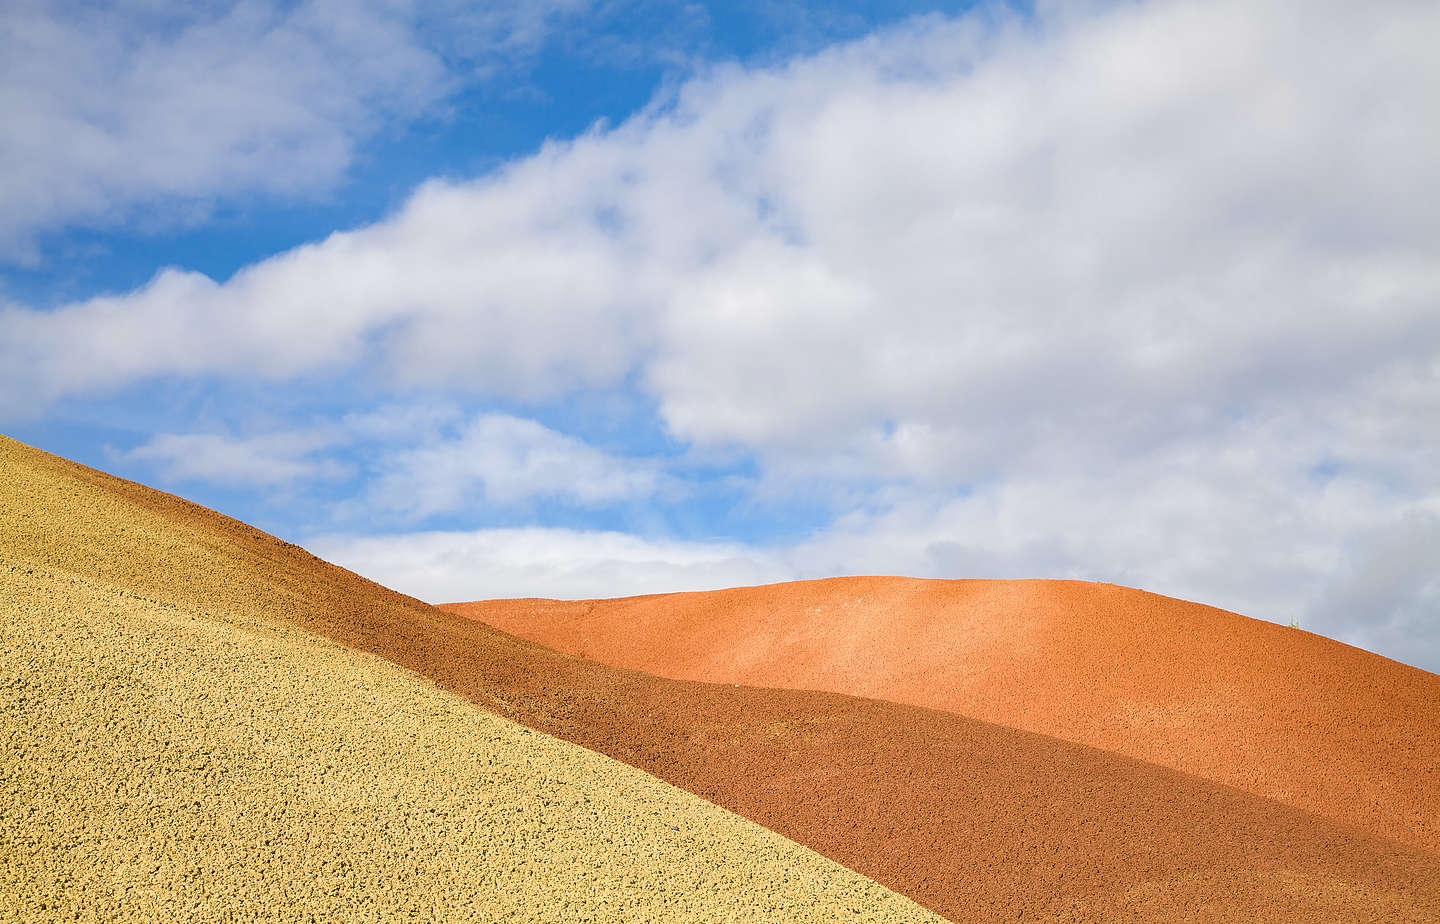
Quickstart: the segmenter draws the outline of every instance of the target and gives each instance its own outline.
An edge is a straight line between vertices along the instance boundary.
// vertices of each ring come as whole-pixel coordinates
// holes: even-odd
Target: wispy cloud
[[[226,486],[257,487],[278,487],[300,482],[344,477],[348,472],[347,467],[334,459],[317,456],[317,452],[333,445],[334,437],[316,433],[287,432],[248,437],[209,433],[181,434],[158,434],[134,449],[114,454],[121,461],[145,463],[157,471],[161,479],[167,482],[205,482]]]
[[[337,421],[236,435],[210,432],[157,434],[133,449],[111,452],[118,461],[145,465],[163,481],[201,483],[229,487],[270,488],[336,480],[354,481],[349,498],[338,502],[337,513],[414,523],[438,515],[453,517],[472,512],[523,508],[543,503],[574,508],[601,508],[664,496],[672,500],[684,494],[684,482],[666,472],[662,459],[615,455],[531,419],[498,413],[464,414],[449,404],[409,403],[349,412]]]

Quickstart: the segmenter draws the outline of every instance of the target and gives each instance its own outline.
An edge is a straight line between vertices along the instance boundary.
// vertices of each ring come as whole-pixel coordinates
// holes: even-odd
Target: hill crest
[[[1077,742],[1201,776],[1435,851],[1440,843],[1440,677],[1311,633],[1120,585],[1069,581],[934,580],[893,577],[847,577],[690,593],[580,601],[500,600],[441,605],[445,609],[581,657],[678,679],[836,692],[932,708]]]

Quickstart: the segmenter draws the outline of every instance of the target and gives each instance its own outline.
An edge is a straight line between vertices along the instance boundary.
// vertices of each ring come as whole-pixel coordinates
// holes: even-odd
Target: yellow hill
[[[750,822],[616,761],[490,715],[391,663],[314,636],[267,613],[267,607],[323,607],[335,588],[295,583],[254,588],[247,584],[248,563],[226,559],[228,546],[198,530],[160,529],[143,514],[72,474],[80,469],[0,437],[0,856],[0,920],[72,920],[498,920],[936,920],[907,900]],[[204,563],[224,594],[202,595],[167,582],[166,562]]]

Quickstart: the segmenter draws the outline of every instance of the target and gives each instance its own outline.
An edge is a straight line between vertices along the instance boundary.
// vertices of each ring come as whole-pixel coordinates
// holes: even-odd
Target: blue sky
[[[1026,4],[814,3],[275,3],[136,3],[19,3],[2,14],[0,101],[7,111],[0,216],[0,428],[14,437],[216,507],[397,588],[434,601],[508,595],[602,596],[852,573],[1106,579],[1303,626],[1435,670],[1440,660],[1440,220],[1434,5],[1154,0]]]

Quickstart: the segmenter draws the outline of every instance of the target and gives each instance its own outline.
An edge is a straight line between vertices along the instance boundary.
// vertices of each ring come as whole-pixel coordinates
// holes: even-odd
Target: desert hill
[[[12,529],[5,530],[0,559],[0,921],[469,920],[576,920],[927,921],[934,916],[873,882],[746,820],[625,764],[502,719],[382,659],[329,642],[286,623],[212,604],[181,606],[88,575],[37,564]],[[34,510],[15,505],[17,481],[28,480],[23,495],[66,489],[65,482],[29,481],[38,472],[5,465],[0,515],[11,525]],[[53,537],[94,540],[106,521],[51,521]],[[98,563],[123,550],[87,542],[84,552]]]
[[[393,593],[245,525],[177,499],[0,438],[0,548],[12,570],[37,569],[228,623],[302,631],[408,668],[487,710],[624,761],[778,832],[947,916],[966,921],[1040,915],[1061,920],[1434,920],[1440,917],[1440,858],[1428,852],[1213,782],[1115,754],[937,710],[849,696],[670,680],[581,660]]]
[[[676,679],[838,692],[933,708],[1073,741],[1207,778],[1440,853],[1440,677],[1322,637],[1201,605],[1114,585],[1067,581],[945,581],[863,576],[707,592],[586,601],[500,600],[443,607],[563,651]]]

